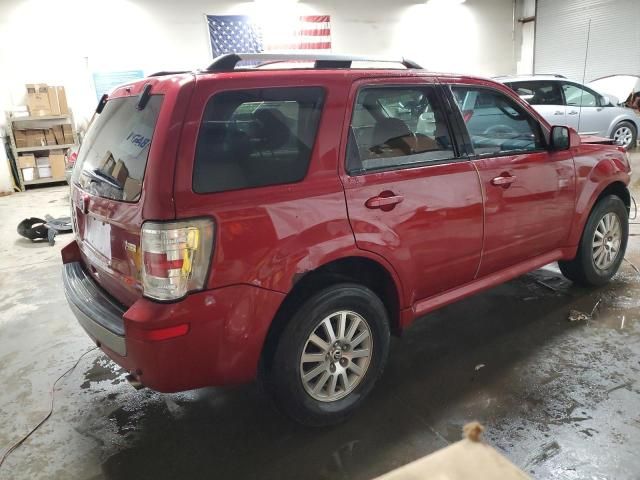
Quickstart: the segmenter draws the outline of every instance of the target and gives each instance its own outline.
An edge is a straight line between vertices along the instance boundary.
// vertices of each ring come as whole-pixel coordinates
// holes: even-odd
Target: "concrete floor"
[[[170,395],[134,390],[125,382],[123,373],[98,350],[89,353],[57,389],[54,415],[8,459],[0,471],[0,479],[138,479],[153,478],[369,479],[459,440],[462,424],[476,419],[486,426],[485,439],[533,477],[560,479],[639,478],[640,457],[640,277],[626,262],[612,283],[602,289],[581,289],[564,280],[553,265],[436,312],[393,342],[389,368],[370,399],[351,421],[335,428],[316,430],[302,428],[274,412],[253,386],[205,389]],[[60,279],[59,251],[69,238],[60,237],[55,247],[31,243],[14,233],[19,220],[32,215],[65,215],[69,209],[65,186],[0,197],[0,386],[0,450],[8,447],[39,421],[49,407],[51,383],[93,345],[73,319],[65,302]],[[600,301],[592,321],[567,322],[568,310],[590,311]],[[634,235],[626,257],[640,266],[640,243]],[[633,225],[630,232],[640,235],[640,227]]]

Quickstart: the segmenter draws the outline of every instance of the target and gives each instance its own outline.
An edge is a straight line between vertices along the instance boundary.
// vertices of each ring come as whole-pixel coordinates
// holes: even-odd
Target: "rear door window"
[[[196,193],[210,193],[302,181],[307,172],[318,127],[324,99],[324,90],[319,87],[292,87],[221,92],[215,95],[207,103],[197,141],[193,180],[193,188]]]
[[[86,191],[94,195],[120,201],[134,202],[139,200],[150,147],[157,120],[163,100],[163,95],[152,95],[142,111],[137,108],[139,96],[114,98],[107,102],[102,112],[91,125],[79,153],[73,175],[73,181]]]
[[[415,166],[453,159],[455,154],[448,126],[436,91],[433,87],[415,86],[408,87],[387,86],[383,87],[365,87],[358,94],[352,117],[346,165],[348,172],[352,175],[373,171]]]
[[[532,105],[563,105],[562,91],[560,87],[560,83],[556,81],[528,81],[524,82],[515,82],[507,84],[523,99]]]

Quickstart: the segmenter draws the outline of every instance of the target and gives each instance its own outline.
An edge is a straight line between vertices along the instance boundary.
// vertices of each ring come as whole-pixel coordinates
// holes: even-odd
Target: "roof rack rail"
[[[420,65],[410,60],[403,58],[397,59],[393,59],[378,57],[371,57],[327,54],[287,54],[265,53],[230,53],[216,57],[214,60],[204,71],[209,72],[224,72],[233,71],[240,62],[246,61],[258,63],[258,67],[264,64],[270,63],[305,61],[314,63],[314,69],[328,69],[351,68],[353,62],[369,62],[394,63],[402,65],[408,69],[423,69]]]
[[[185,70],[183,71],[161,71],[150,74],[148,77],[153,77],[171,75],[189,73],[189,71]]]
[[[559,74],[552,73],[546,74],[548,73],[536,73],[534,74],[524,74],[500,75],[492,77],[492,78],[496,79],[511,78],[526,77],[547,76],[551,76],[557,78],[561,78],[566,79],[567,77],[563,75]]]

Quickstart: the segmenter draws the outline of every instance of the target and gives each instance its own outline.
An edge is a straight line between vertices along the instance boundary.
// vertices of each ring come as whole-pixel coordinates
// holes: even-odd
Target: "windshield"
[[[142,111],[137,108],[139,97],[125,97],[109,100],[101,113],[92,124],[81,147],[73,174],[73,182],[91,194],[119,201],[135,202],[139,199],[151,142],[163,98],[161,95],[153,95]]]

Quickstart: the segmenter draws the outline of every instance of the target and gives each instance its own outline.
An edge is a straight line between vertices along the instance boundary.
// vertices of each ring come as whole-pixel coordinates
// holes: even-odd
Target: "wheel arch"
[[[574,253],[576,252],[581,239],[589,217],[591,213],[601,199],[609,195],[614,195],[620,198],[624,203],[628,213],[630,212],[631,199],[631,195],[624,180],[622,179],[615,179],[597,191],[592,192],[589,196],[584,199],[582,208],[578,204],[579,217],[579,221],[573,225],[568,244],[575,247]],[[573,255],[568,256],[573,257]]]
[[[260,360],[259,373],[268,371],[271,365],[279,337],[287,326],[292,315],[308,298],[321,289],[340,282],[352,282],[366,286],[379,296],[386,308],[389,318],[391,331],[395,334],[399,334],[401,330],[400,316],[401,302],[401,292],[400,288],[391,272],[381,263],[373,259],[362,256],[348,256],[328,262],[298,277],[276,313],[267,333],[263,346]]]
[[[607,137],[611,138],[614,133],[616,128],[620,123],[625,122],[631,123],[636,129],[636,134],[640,134],[640,123],[638,120],[628,116],[621,115],[613,119],[614,120],[610,124],[609,131]]]
[[[610,195],[614,195],[619,197],[624,203],[628,213],[630,212],[631,200],[631,195],[626,185],[621,181],[614,181],[605,187],[600,194],[599,194],[591,207],[590,213],[600,200],[606,196]]]

